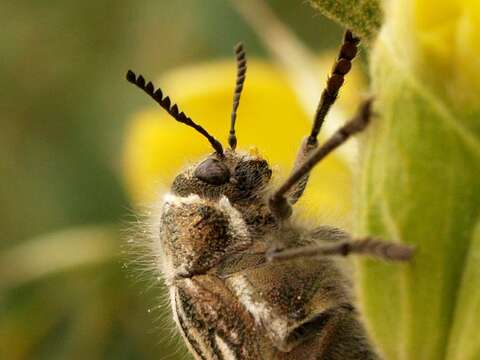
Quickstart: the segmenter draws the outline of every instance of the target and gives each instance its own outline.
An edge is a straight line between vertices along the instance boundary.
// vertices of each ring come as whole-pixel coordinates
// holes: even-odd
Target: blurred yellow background
[[[142,94],[125,81],[125,71],[131,68],[155,80],[164,79],[179,106],[224,141],[229,119],[230,89],[209,98],[207,85],[203,94],[194,101],[180,94],[203,84],[201,70],[216,77],[211,82],[230,81],[233,92],[235,70],[232,53],[233,45],[242,39],[253,67],[247,73],[245,95],[251,83],[259,98],[245,96],[245,104],[240,104],[238,123],[239,147],[245,147],[255,140],[251,127],[256,121],[277,126],[278,134],[300,136],[308,126],[308,118],[298,99],[280,98],[270,93],[283,84],[269,64],[274,62],[266,46],[227,1],[170,0],[137,2],[100,0],[95,2],[64,1],[60,2],[3,2],[0,14],[0,122],[0,347],[0,359],[183,359],[183,346],[175,337],[160,286],[146,280],[149,276],[130,269],[128,255],[122,255],[125,238],[122,233],[136,206],[135,200],[145,200],[145,192],[161,162],[148,174],[142,164],[149,161],[142,147],[145,137],[156,132],[172,141],[183,132],[194,142],[206,142],[199,135],[166,117]],[[339,27],[319,16],[302,1],[270,1],[274,11],[314,54],[336,48],[342,35]],[[349,209],[350,175],[339,160],[331,160],[343,177],[322,176],[329,186],[341,181],[339,207],[331,211],[344,215]],[[285,148],[285,139],[277,137],[263,141],[272,153],[259,148],[262,154],[285,165],[291,162],[297,148]],[[171,175],[180,162],[191,161],[189,151],[162,154],[160,146],[146,151],[164,157],[172,156],[166,177]],[[150,123],[138,130],[139,114],[154,111],[166,123],[158,128]],[[217,120],[206,120],[203,116],[222,119],[211,107],[224,112],[225,125],[216,129]],[[229,60],[217,76],[212,69],[221,59]],[[334,204],[336,199],[333,191],[319,198]],[[193,66],[197,75],[190,80],[183,69]],[[304,114],[302,119],[281,117],[290,108],[289,115]],[[286,141],[290,145],[299,143],[300,137]],[[317,76],[321,84],[326,78],[326,72]],[[292,155],[275,152],[282,147]],[[261,119],[252,119],[249,115],[261,114]],[[263,104],[272,108],[258,109]]]

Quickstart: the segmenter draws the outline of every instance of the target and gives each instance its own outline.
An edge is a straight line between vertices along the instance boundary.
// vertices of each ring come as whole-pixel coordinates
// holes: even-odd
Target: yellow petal
[[[387,24],[393,24],[397,46],[407,48],[403,53],[405,58],[397,59],[401,62],[413,64],[415,75],[421,78],[436,92],[449,98],[453,104],[459,108],[468,107],[477,107],[480,100],[480,72],[478,71],[480,64],[480,1],[476,0],[393,0],[387,19]]]

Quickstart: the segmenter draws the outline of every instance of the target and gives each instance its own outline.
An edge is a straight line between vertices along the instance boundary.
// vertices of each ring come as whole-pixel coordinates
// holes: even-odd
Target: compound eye
[[[194,176],[200,180],[208,184],[217,186],[222,185],[228,182],[230,178],[230,172],[226,165],[222,162],[218,160],[213,158],[209,158],[204,161],[198,165],[194,172]]]

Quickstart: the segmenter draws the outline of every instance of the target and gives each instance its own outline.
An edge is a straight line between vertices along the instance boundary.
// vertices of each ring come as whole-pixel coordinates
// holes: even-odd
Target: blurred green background
[[[233,45],[241,39],[247,45],[250,56],[269,57],[256,35],[233,9],[227,0],[141,1],[6,1],[0,5],[0,145],[0,359],[164,359],[185,358],[183,347],[175,337],[166,307],[157,307],[162,290],[147,285],[122,256],[123,230],[133,209],[122,185],[121,152],[125,126],[130,114],[145,104],[144,99],[123,80],[126,70],[132,67],[146,74],[160,74],[174,67],[231,56]],[[336,47],[342,29],[318,15],[302,1],[269,1],[276,14],[314,51]]]

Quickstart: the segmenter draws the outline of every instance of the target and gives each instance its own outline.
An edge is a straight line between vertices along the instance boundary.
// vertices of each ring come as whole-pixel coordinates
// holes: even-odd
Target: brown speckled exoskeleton
[[[370,120],[372,100],[363,103],[357,114],[322,145],[318,145],[317,136],[327,113],[337,96],[357,52],[359,40],[348,30],[318,106],[311,133],[302,143],[291,176],[277,189],[270,189],[272,173],[270,166],[262,157],[236,151],[235,119],[246,72],[246,59],[242,44],[236,47],[238,70],[228,142],[231,148],[225,151],[221,144],[203,128],[194,122],[149,82],[129,71],[126,78],[145,91],[176,120],[192,127],[205,136],[215,151],[197,164],[189,167],[175,178],[170,192],[164,196],[157,215],[153,219],[153,250],[159,268],[169,289],[173,317],[190,351],[196,359],[301,359],[356,360],[379,359],[361,322],[353,301],[351,284],[338,266],[334,255],[360,253],[392,260],[408,260],[413,250],[404,245],[368,238],[355,239],[344,231],[328,226],[305,228],[291,219],[292,207],[301,196],[307,184],[309,172],[320,160],[354,134],[363,130]]]

